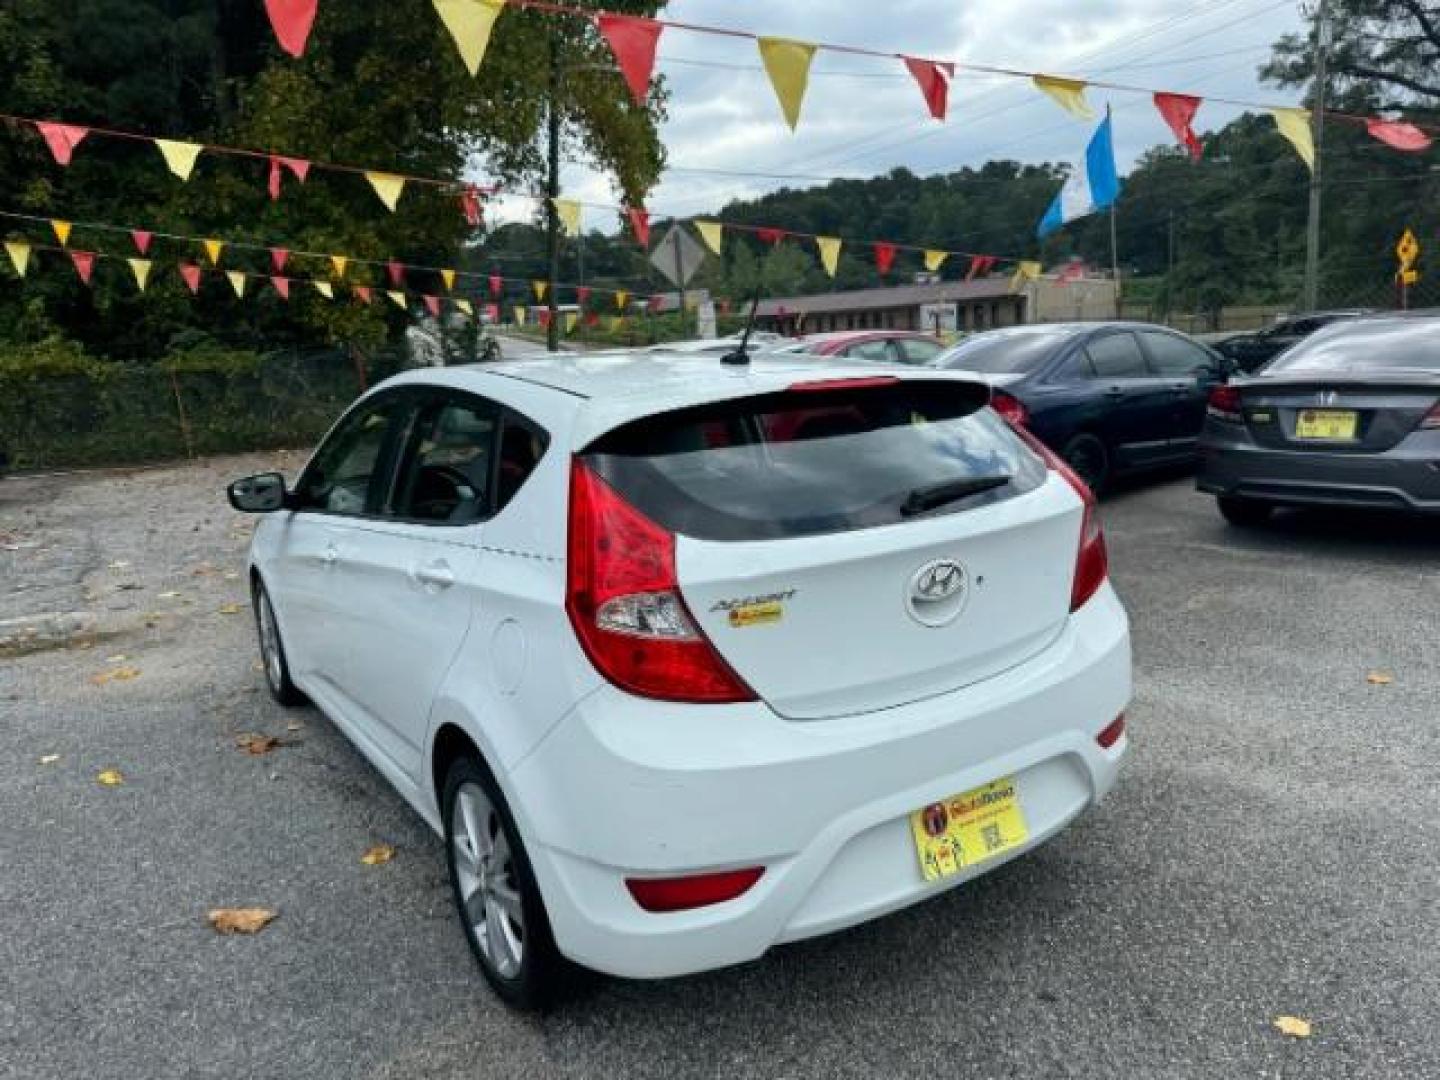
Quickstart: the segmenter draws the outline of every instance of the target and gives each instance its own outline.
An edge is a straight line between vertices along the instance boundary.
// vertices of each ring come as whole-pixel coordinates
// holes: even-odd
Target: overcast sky
[[[669,118],[662,130],[670,167],[647,201],[653,215],[696,215],[783,186],[812,186],[831,176],[869,177],[903,165],[923,176],[1003,157],[1031,162],[1072,159],[1082,151],[1093,125],[1071,117],[1024,81],[960,71],[951,86],[948,122],[930,120],[920,92],[900,61],[818,52],[797,133],[786,127],[753,42],[667,29],[661,39],[657,66],[670,88]],[[1296,102],[1299,93],[1260,85],[1255,72],[1275,38],[1302,25],[1297,0],[895,0],[673,0],[661,14],[668,19],[731,27],[772,35],[850,44],[930,58],[1085,76],[1146,87],[1277,103]],[[1117,156],[1122,173],[1144,149],[1171,137],[1147,96],[1091,89],[1088,95],[1097,112],[1113,105]],[[573,164],[562,173],[562,188],[571,196],[598,203],[619,202],[607,177]],[[1243,110],[1207,101],[1196,118],[1198,131],[1221,126]],[[614,228],[614,213],[586,208],[585,228]],[[806,177],[725,176],[687,169]],[[516,206],[496,216],[527,212]]]

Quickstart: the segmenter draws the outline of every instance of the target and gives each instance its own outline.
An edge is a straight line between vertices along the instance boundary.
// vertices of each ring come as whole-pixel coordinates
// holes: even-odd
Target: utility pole
[[[683,282],[683,270],[681,254],[681,245],[680,222],[677,217],[674,221],[674,259],[675,281],[677,292],[677,311],[680,335],[684,337],[686,321],[686,292]]]
[[[1118,195],[1110,202],[1110,239],[1114,288],[1115,315],[1118,320],[1123,317],[1121,276],[1118,255],[1116,204],[1118,201]],[[1111,109],[1107,102],[1106,111],[1107,124],[1111,118]]]
[[[555,202],[560,190],[559,166],[560,144],[560,53],[558,37],[553,32],[550,41],[550,56],[548,122],[547,231],[549,262],[547,296],[549,315],[547,330],[547,349],[551,352],[559,351],[559,332],[557,292],[560,265],[560,221]]]
[[[1318,0],[1317,18],[1312,124],[1315,155],[1310,177],[1303,307],[1310,312],[1319,308],[1318,287],[1320,264],[1321,183],[1328,58],[1330,43],[1329,0]]]

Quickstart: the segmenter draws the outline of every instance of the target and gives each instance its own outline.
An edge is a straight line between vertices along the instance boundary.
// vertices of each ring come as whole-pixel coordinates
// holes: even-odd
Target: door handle
[[[412,577],[422,585],[437,591],[453,585],[455,580],[453,572],[447,563],[442,559],[415,568],[412,572]]]

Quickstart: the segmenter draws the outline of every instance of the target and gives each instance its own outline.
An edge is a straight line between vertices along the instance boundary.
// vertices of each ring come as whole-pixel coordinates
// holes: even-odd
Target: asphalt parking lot
[[[1184,477],[1134,487],[1104,504],[1114,579],[1133,616],[1137,682],[1129,768],[1113,797],[1056,841],[988,877],[922,906],[844,934],[783,948],[744,968],[659,984],[596,979],[561,1010],[539,1019],[511,1015],[488,993],[452,914],[440,843],[320,714],[276,708],[263,690],[241,575],[249,522],[224,507],[222,482],[276,459],[253,455],[159,470],[0,480],[0,1076],[7,1077],[866,1077],[1415,1077],[1440,1075],[1440,633],[1440,525],[1317,514],[1287,516],[1259,533],[1230,530]],[[255,937],[219,937],[205,922],[210,907],[255,904],[280,913]],[[262,757],[237,750],[235,737],[255,731],[285,743]],[[1287,1013],[1313,1022],[1310,1039],[1286,1038],[1271,1023]],[[376,842],[396,847],[392,862],[368,867],[359,855]],[[119,787],[96,783],[105,768],[123,773]]]

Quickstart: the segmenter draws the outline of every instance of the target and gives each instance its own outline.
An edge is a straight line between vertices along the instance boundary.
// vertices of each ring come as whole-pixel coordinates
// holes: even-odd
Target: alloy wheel
[[[278,693],[282,688],[284,679],[283,656],[274,615],[268,596],[262,593],[259,599],[257,615],[259,623],[262,659],[271,688]]]
[[[484,960],[501,978],[515,978],[525,958],[525,925],[520,880],[502,821],[493,804],[479,784],[467,781],[461,785],[454,799],[451,834],[455,870],[463,915],[470,927]]]

